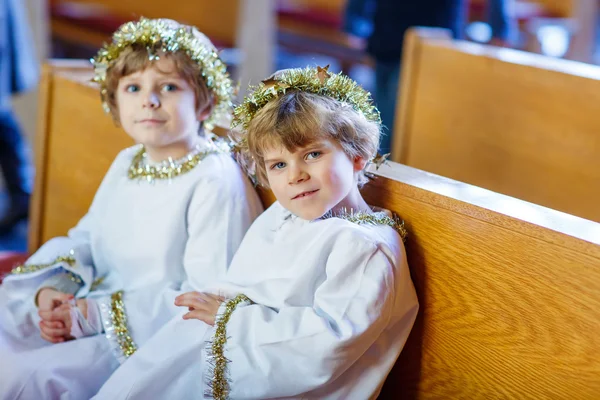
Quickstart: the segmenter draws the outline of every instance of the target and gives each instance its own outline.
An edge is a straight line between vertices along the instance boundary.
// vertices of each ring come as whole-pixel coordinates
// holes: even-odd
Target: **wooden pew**
[[[379,178],[366,187],[365,196],[369,203],[381,205],[393,210],[405,219],[410,236],[406,244],[410,268],[422,308],[417,323],[404,350],[386,383],[382,397],[386,399],[565,398],[591,399],[600,392],[600,360],[596,356],[600,342],[596,334],[600,326],[600,224],[582,219],[398,164],[390,163],[377,170]]]
[[[413,29],[407,35],[394,131],[392,159],[411,166],[592,220],[600,221],[600,134],[600,119],[597,108],[600,103],[600,67],[523,52],[452,40],[445,31],[437,29]]]
[[[90,43],[95,47],[101,46],[103,42],[108,41],[113,31],[124,22],[137,19],[142,16],[149,18],[170,18],[196,26],[214,41],[226,47],[233,47],[236,42],[236,35],[240,11],[240,0],[203,1],[193,6],[185,2],[179,1],[170,1],[167,8],[162,1],[145,1],[131,0],[127,1],[113,0],[50,0],[52,8],[51,20],[53,32],[66,40],[82,40],[82,37],[72,37],[72,33],[79,35],[87,31],[97,39]],[[97,24],[85,27],[76,22],[79,15],[82,22],[86,18],[94,17]]]
[[[171,0],[166,7],[164,2],[159,0],[49,0],[51,27],[53,36],[67,43],[85,46],[94,51],[110,40],[112,33],[123,23],[143,17],[152,18],[170,18],[186,24],[195,26],[212,40],[217,47],[225,52],[223,57],[226,63],[236,67],[235,78],[244,84],[239,96],[243,98],[248,81],[256,83],[272,72],[275,30],[275,14],[273,0],[203,0],[193,3],[183,0]]]
[[[346,0],[226,0],[222,2],[203,0],[192,8],[183,0],[172,1],[166,9],[160,0],[133,0],[125,2],[116,0],[51,0],[50,16],[53,35],[63,41],[97,48],[110,38],[110,34],[126,21],[144,16],[151,18],[166,17],[197,26],[221,48],[250,47],[252,52],[258,52],[255,63],[267,56],[272,57],[274,39],[281,46],[291,51],[325,55],[338,59],[344,68],[350,69],[353,64],[370,62],[365,52],[366,43],[341,31]],[[272,72],[266,71],[263,77]]]
[[[391,162],[371,171],[377,176],[363,191],[368,202],[392,210],[405,220],[409,233],[407,248],[409,263],[421,305],[417,323],[381,394],[380,399],[486,398],[569,398],[594,399],[600,391],[600,340],[597,334],[600,330],[600,224],[585,220]],[[38,171],[33,221],[30,246],[32,251],[52,236],[64,234],[87,209],[95,190],[111,160],[129,142],[102,111],[94,88],[86,84],[85,72],[72,66],[52,65],[44,69],[43,104],[36,150]],[[263,193],[267,206],[273,200],[267,193]]]

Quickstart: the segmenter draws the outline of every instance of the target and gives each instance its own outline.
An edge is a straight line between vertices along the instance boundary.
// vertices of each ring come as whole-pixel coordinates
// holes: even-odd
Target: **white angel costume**
[[[176,317],[168,323],[111,376],[94,399],[193,399],[204,398],[258,399],[275,398],[356,399],[362,400],[376,397],[405,343],[418,312],[418,302],[410,276],[401,237],[404,228],[384,213],[343,215],[311,221],[299,219],[276,202],[257,219],[248,232],[233,260],[225,280],[211,286],[207,291],[224,295],[229,299],[221,305],[214,328],[198,320],[186,320]]]
[[[122,362],[180,311],[173,304],[177,294],[191,290],[201,290],[209,284],[224,277],[233,256],[249,226],[262,210],[262,205],[252,186],[225,148],[210,139],[182,159],[155,164],[147,161],[142,146],[135,146],[121,152],[112,164],[96,194],[89,211],[65,237],[54,238],[45,244],[22,266],[15,268],[0,287],[0,399],[88,399],[96,393],[102,384]],[[95,299],[102,318],[103,334],[57,344],[48,343],[41,338],[34,298],[39,287],[53,286],[64,292]],[[131,301],[126,300],[129,293],[135,293]]]

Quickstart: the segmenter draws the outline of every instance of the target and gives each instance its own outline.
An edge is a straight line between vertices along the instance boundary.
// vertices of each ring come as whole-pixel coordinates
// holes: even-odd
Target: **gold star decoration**
[[[323,68],[319,66],[317,66],[317,72],[316,74],[318,79],[323,86],[327,80],[331,77],[331,75],[328,71],[330,65],[328,65]]]
[[[369,120],[381,124],[380,115],[373,103],[370,94],[354,81],[341,73],[332,73],[328,71],[329,66],[324,67],[312,67],[284,70],[278,76],[269,78],[263,81],[257,86],[251,87],[252,91],[234,111],[232,127],[240,126],[242,131],[246,129],[256,114],[270,101],[287,92],[296,90],[330,97],[350,105],[359,113]]]
[[[389,153],[382,155],[378,154],[370,161],[376,166],[376,170],[377,170],[386,162],[390,155],[390,153]]]

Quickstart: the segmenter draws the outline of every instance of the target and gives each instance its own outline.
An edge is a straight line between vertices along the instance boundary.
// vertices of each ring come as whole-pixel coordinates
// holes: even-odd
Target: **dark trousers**
[[[375,69],[376,77],[376,84],[374,96],[376,104],[379,110],[383,127],[380,141],[379,150],[381,155],[386,154],[391,152],[395,118],[398,95],[400,72],[400,61],[391,62],[379,61],[376,60],[376,65]]]

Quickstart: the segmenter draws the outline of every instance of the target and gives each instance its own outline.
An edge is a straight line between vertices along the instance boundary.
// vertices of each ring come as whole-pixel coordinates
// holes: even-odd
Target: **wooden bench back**
[[[582,219],[398,164],[392,163],[379,169],[380,177],[365,188],[366,201],[392,210],[405,219],[410,236],[406,244],[409,264],[421,307],[416,325],[403,352],[387,381],[381,397],[386,399],[565,398],[594,399],[600,391],[600,339],[597,334],[600,330],[600,224]]]
[[[101,15],[109,15],[111,19],[120,18],[124,20],[136,20],[141,17],[154,18],[161,18],[165,17],[198,27],[206,35],[213,40],[230,45],[235,44],[240,12],[240,0],[200,0],[192,3],[180,0],[172,0],[167,3],[158,0],[53,0],[54,4],[68,3],[76,5],[92,6],[96,7]]]
[[[364,188],[364,195],[369,203],[392,210],[405,220],[409,233],[407,248],[409,263],[421,305],[416,325],[380,396],[385,399],[486,398],[595,398],[600,389],[600,224],[578,218],[391,162],[371,171],[378,176]],[[53,236],[62,235],[86,212],[96,189],[110,163],[119,150],[132,143],[102,111],[96,89],[88,84],[89,72],[75,66],[46,66],[42,90],[42,111],[36,151],[38,172],[31,229],[31,251]],[[268,193],[264,193],[265,206],[273,202]]]
[[[600,134],[600,115],[597,110],[600,99],[600,67],[528,53],[453,40],[441,29],[414,29],[407,34],[394,132],[393,159],[411,166],[592,220],[600,221]]]

